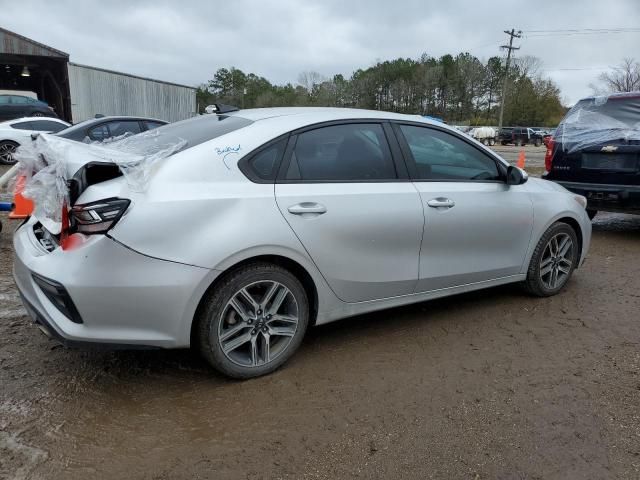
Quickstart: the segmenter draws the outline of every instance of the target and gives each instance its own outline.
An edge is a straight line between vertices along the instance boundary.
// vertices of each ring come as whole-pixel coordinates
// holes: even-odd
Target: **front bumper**
[[[35,321],[51,336],[68,345],[123,347],[129,348],[152,347],[174,348],[189,347],[191,324],[198,304],[207,287],[215,276],[215,272],[208,269],[152,258],[136,252],[108,237],[100,235],[86,237],[86,241],[74,249],[66,251],[57,248],[49,253],[40,244],[33,232],[33,219],[17,229],[14,235],[14,278],[26,309]],[[43,291],[34,278],[34,274],[59,282],[66,289],[83,322],[79,323],[64,315]]]
[[[599,184],[550,180],[561,185],[568,190],[581,195],[588,199],[588,209],[616,212],[625,213],[640,213],[640,186],[630,185],[604,184]]]

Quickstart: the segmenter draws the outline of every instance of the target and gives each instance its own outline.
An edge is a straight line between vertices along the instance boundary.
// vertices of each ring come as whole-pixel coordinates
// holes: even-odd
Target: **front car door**
[[[389,126],[379,122],[363,122],[314,127],[291,136],[275,188],[277,204],[281,212],[338,298],[346,302],[358,302],[408,294],[414,291],[418,277],[418,261],[424,218],[419,195],[409,180],[396,143],[389,145],[388,136],[395,140]]]
[[[439,127],[410,124],[397,124],[395,128],[407,160],[410,173],[424,206],[425,224],[420,257],[420,272],[416,292],[429,291],[518,275],[521,270],[532,232],[533,208],[531,199],[524,186],[509,186],[505,182],[506,167],[469,140]]]

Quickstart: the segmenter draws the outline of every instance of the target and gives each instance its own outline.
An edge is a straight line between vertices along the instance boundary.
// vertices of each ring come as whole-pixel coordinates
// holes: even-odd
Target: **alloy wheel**
[[[15,160],[13,159],[13,155],[16,149],[15,145],[11,143],[6,142],[4,143],[0,143],[0,163],[11,164],[15,163]]]
[[[297,301],[291,291],[279,282],[269,280],[255,282],[245,286],[236,292],[226,304],[222,311],[218,329],[218,341],[224,355],[235,364],[247,367],[261,366],[272,362],[286,350],[298,328],[299,314]]]
[[[565,233],[558,233],[551,238],[545,247],[540,263],[540,278],[546,289],[553,290],[558,289],[564,285],[569,278],[573,264],[574,252],[574,244],[570,236]]]

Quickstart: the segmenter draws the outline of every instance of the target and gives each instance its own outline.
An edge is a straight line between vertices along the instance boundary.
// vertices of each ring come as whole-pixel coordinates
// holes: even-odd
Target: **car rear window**
[[[243,117],[208,114],[165,125],[143,133],[139,136],[136,136],[135,149],[144,152],[160,143],[165,144],[174,144],[182,141],[186,141],[186,145],[181,149],[184,150],[234,131],[246,127],[254,122]]]
[[[640,128],[640,95],[635,95],[631,96],[622,96],[600,97],[591,98],[580,100],[567,114],[561,125],[569,121],[576,126],[594,127],[594,119],[605,117],[612,120],[606,126],[613,126],[618,122],[620,128]]]

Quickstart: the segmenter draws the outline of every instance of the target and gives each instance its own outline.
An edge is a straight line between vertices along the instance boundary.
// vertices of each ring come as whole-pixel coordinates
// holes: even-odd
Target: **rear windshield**
[[[139,148],[139,153],[146,153],[159,143],[164,144],[175,144],[184,141],[186,145],[180,149],[184,150],[234,131],[246,127],[254,122],[243,117],[208,114],[165,125],[144,133],[135,136],[136,142],[128,142],[128,146],[135,147],[128,150],[135,154]]]
[[[578,127],[592,127],[605,126],[608,128],[640,128],[640,95],[626,96],[597,97],[580,100],[567,114],[562,123],[571,123]]]

